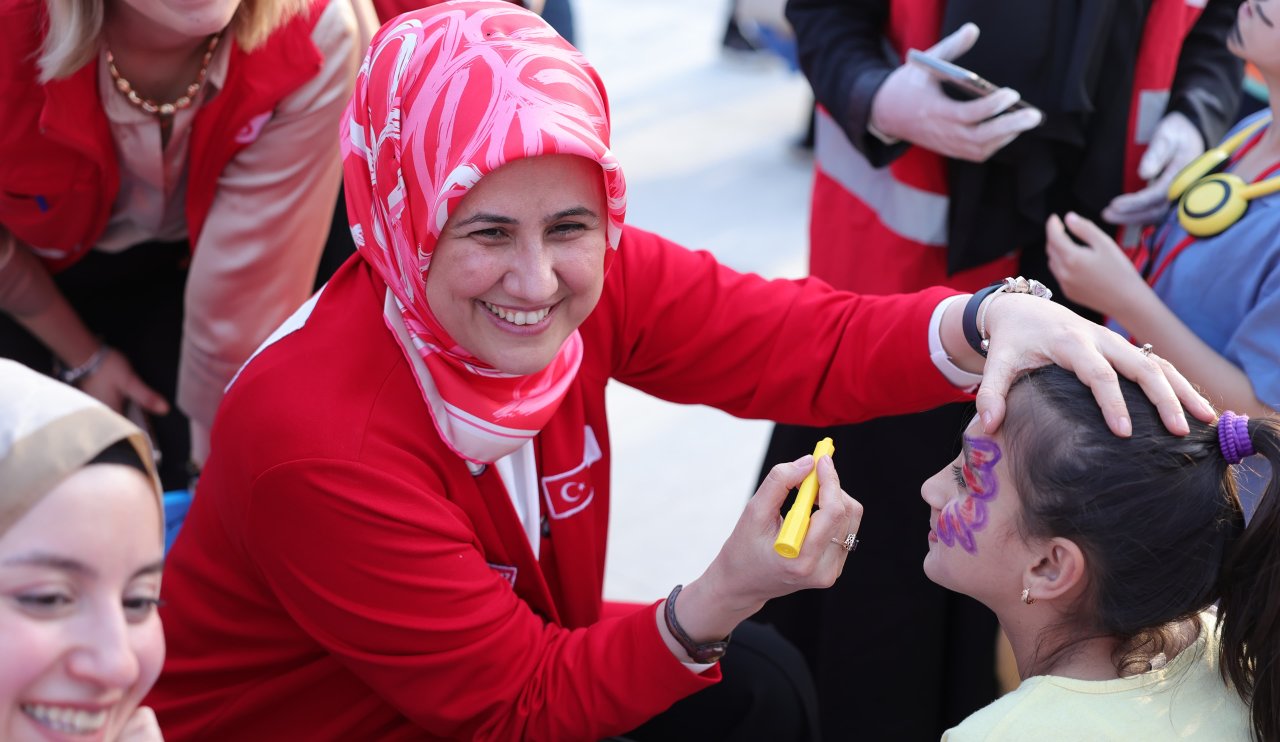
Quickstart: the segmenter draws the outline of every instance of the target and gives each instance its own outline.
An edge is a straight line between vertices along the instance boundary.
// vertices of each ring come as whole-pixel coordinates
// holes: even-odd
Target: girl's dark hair
[[[137,469],[149,478],[150,474],[133,445],[126,439],[121,439],[104,449],[88,462],[86,466],[96,464],[116,464],[130,466]]]
[[[1222,674],[1251,706],[1254,734],[1261,740],[1280,740],[1280,508],[1280,426],[1273,420],[1249,420],[1248,429],[1255,450],[1271,462],[1273,475],[1247,530],[1231,470],[1220,449],[1216,427],[1187,416],[1192,431],[1184,437],[1167,432],[1156,409],[1136,383],[1120,380],[1133,428],[1132,437],[1120,438],[1110,432],[1090,390],[1068,371],[1050,365],[1022,375],[1011,390],[1004,432],[1010,472],[1023,501],[1020,528],[1026,537],[1071,539],[1085,553],[1087,577],[1086,607],[1073,620],[1073,629],[1120,640],[1115,661],[1122,674],[1146,668],[1148,660],[1169,646],[1171,625],[1188,619],[1197,622],[1201,611],[1218,600]]]
[[[1222,639],[1222,670],[1245,698],[1252,699],[1254,731],[1259,739],[1269,742],[1280,739],[1280,425],[1273,419],[1251,420],[1248,424],[1249,436],[1255,450],[1270,462],[1271,478],[1250,523],[1228,554],[1223,566],[1219,615]]]

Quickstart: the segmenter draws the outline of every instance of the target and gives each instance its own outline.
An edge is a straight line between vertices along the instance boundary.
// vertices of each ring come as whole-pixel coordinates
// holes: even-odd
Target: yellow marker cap
[[[818,442],[814,450],[814,467],[800,484],[795,501],[785,517],[779,533],[775,541],[774,548],[777,553],[786,558],[796,558],[807,533],[813,508],[818,491],[817,470],[817,460],[823,456],[833,456],[834,446],[831,438],[827,437]]]

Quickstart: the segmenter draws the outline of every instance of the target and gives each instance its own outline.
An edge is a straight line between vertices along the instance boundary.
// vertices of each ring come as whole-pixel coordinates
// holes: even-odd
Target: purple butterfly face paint
[[[960,546],[972,555],[977,553],[975,533],[983,529],[987,523],[988,505],[998,494],[999,483],[994,469],[1002,454],[998,445],[991,439],[964,436],[966,455],[957,478],[962,481],[967,492],[964,496],[948,501],[941,511],[936,527],[936,533],[939,540],[949,547]]]

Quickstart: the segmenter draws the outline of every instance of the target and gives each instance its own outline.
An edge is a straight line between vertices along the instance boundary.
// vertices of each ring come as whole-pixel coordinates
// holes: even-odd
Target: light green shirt
[[[1077,740],[1131,742],[1142,740],[1201,740],[1207,742],[1249,742],[1251,738],[1249,710],[1236,691],[1224,682],[1218,670],[1219,643],[1214,633],[1216,618],[1212,612],[1200,614],[1204,625],[1200,637],[1164,667],[1139,675],[1106,681],[1087,681],[1055,676],[1037,676],[1026,679],[1019,688],[969,716],[962,723],[943,734],[942,742]]]

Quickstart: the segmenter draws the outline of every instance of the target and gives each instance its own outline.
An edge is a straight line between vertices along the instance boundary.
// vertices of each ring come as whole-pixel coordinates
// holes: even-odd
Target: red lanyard
[[[1149,235],[1153,235],[1151,251],[1140,250],[1136,262],[1141,263],[1139,270],[1145,277],[1149,285],[1154,287],[1165,271],[1181,253],[1196,241],[1196,237],[1188,234],[1181,240],[1165,255],[1161,255],[1161,247],[1171,228],[1172,219],[1169,224],[1158,232],[1149,226],[1142,242],[1146,242]],[[1261,138],[1268,127],[1262,127],[1249,141],[1234,152],[1224,168],[1224,171],[1235,165]],[[1267,178],[1280,168],[1280,162],[1276,162],[1258,175],[1253,182],[1258,182]],[[1151,271],[1153,264],[1156,268]]]

